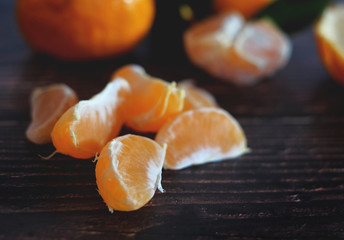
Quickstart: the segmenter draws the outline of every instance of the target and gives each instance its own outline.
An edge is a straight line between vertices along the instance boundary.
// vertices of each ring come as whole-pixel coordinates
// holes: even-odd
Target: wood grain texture
[[[254,86],[243,88],[217,81],[191,65],[184,56],[170,59],[162,53],[150,55],[151,46],[149,37],[131,54],[114,59],[83,63],[67,63],[34,54],[24,43],[17,29],[14,14],[14,1],[6,0],[0,3],[0,201],[0,239],[240,239],[274,238],[279,239],[339,239],[344,237],[344,87],[332,80],[320,62],[317,54],[311,29],[292,37],[294,49],[290,63],[274,76]],[[28,142],[24,134],[30,120],[29,95],[34,87],[60,82],[66,83],[76,90],[81,99],[87,99],[103,88],[114,70],[127,63],[141,63],[150,74],[172,81],[192,77],[202,87],[213,93],[221,106],[237,118],[245,130],[251,153],[237,159],[194,167],[179,171],[164,171],[162,184],[166,192],[156,194],[148,204],[138,211],[109,213],[97,191],[94,172],[95,165],[89,160],[78,160],[58,154],[50,161],[41,160],[37,154],[47,155],[53,151],[52,145],[37,146]]]

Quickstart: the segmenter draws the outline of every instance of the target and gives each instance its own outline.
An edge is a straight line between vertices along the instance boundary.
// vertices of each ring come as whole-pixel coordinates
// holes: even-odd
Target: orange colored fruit
[[[130,102],[126,112],[126,125],[135,130],[141,132],[155,132],[169,119],[175,116],[183,110],[184,98],[185,94],[183,90],[177,88],[175,82],[169,83],[159,78],[155,78],[147,74],[141,66],[135,65],[126,65],[114,73],[114,77],[121,77],[125,79],[129,82],[131,89],[131,93]]]
[[[60,118],[55,125],[52,132],[52,141],[58,152],[64,154],[77,158],[85,159],[93,157],[97,153],[99,153],[106,143],[118,135],[123,123],[124,119],[123,120],[126,99],[128,99],[130,90],[129,85],[124,79],[117,78],[108,83],[106,87],[99,93],[88,100],[81,101],[77,104],[66,111]]]
[[[17,14],[18,24],[22,34],[30,46],[38,52],[46,53],[62,59],[71,60],[82,60],[95,59],[113,56],[124,53],[130,50],[145,36],[152,26],[155,10],[154,0],[75,0],[17,0]]]
[[[344,3],[329,6],[323,13],[321,17],[317,23],[315,27],[315,36],[320,57],[325,66],[333,78],[344,85],[344,29],[342,24],[344,23]]]
[[[178,83],[178,87],[184,90],[185,92],[184,108],[183,110],[185,111],[199,108],[204,107],[218,107],[215,97],[205,90],[201,88],[195,86],[191,81],[185,80]]]
[[[195,165],[237,157],[247,152],[246,142],[246,138],[242,129],[238,122],[227,112],[218,108],[201,108],[184,112],[171,121],[165,124],[158,132],[155,139],[160,144],[168,144],[164,166],[165,169],[180,169]]]
[[[214,1],[215,9],[218,11],[237,11],[241,13],[244,17],[248,18],[252,16],[260,10],[275,0],[216,0]]]
[[[162,192],[161,177],[162,167],[166,150],[166,146],[161,146],[154,141],[145,137],[133,135],[124,135],[113,140],[106,145],[101,152],[97,160],[96,169],[96,180],[99,192],[111,212],[114,210],[126,211],[130,211],[138,209],[145,205],[153,196],[157,188]]]
[[[32,119],[26,131],[26,135],[29,140],[34,143],[39,144],[45,144],[51,142],[51,137],[50,135],[55,124],[61,115],[69,108],[78,102],[78,98],[75,92],[68,86],[64,84],[54,84],[49,86],[43,87],[35,88],[31,95],[31,117]]]
[[[291,44],[288,37],[279,30],[274,24],[267,20],[261,20],[249,22],[245,22],[244,18],[240,15],[235,13],[221,13],[198,23],[187,30],[184,35],[184,44],[186,52],[191,61],[197,66],[203,69],[212,75],[225,81],[232,82],[237,84],[246,85],[252,84],[263,78],[272,74],[283,66],[288,62],[291,51]]]

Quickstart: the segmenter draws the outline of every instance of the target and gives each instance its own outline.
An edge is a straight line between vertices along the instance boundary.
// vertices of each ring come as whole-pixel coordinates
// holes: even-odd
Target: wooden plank
[[[319,60],[311,29],[294,36],[292,40],[294,49],[291,61],[286,67],[275,75],[254,86],[240,87],[218,81],[190,64],[186,58],[162,61],[157,55],[145,56],[133,53],[116,59],[79,63],[68,63],[33,54],[25,44],[17,29],[14,16],[14,1],[6,0],[0,3],[0,120],[0,239],[125,239],[129,238],[148,239],[257,239],[261,238],[288,239],[344,239],[344,88],[331,79]],[[98,193],[94,173],[95,164],[91,160],[77,160],[57,153],[51,160],[41,160],[38,154],[47,156],[55,150],[51,144],[38,146],[28,142],[25,137],[25,131],[30,121],[29,97],[33,88],[58,82],[65,82],[77,91],[81,99],[87,99],[102,89],[115,69],[127,63],[137,63],[142,65],[153,75],[173,82],[186,78],[194,78],[198,85],[214,94],[219,104],[237,118],[245,131],[252,152],[237,159],[188,168],[180,171],[163,170],[162,183],[166,193],[157,193],[149,203],[138,211],[110,213]],[[133,132],[124,128],[121,134]],[[155,134],[146,134],[151,138]],[[143,44],[139,48],[148,47]]]

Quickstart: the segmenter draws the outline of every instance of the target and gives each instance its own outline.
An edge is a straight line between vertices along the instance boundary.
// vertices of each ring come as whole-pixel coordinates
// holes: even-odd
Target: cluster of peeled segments
[[[194,64],[207,72],[211,75],[225,81],[241,85],[251,85],[264,78],[271,75],[285,65],[288,61],[290,57],[292,48],[289,38],[269,20],[265,19],[253,21],[246,21],[241,14],[234,12],[226,12],[213,16],[195,24],[184,33],[184,45],[187,55]]]

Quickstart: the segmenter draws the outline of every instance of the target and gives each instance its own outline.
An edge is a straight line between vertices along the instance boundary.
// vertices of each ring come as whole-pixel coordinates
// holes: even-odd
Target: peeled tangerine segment
[[[184,112],[170,122],[165,124],[158,132],[155,140],[161,144],[168,144],[164,166],[165,169],[182,169],[190,166],[223,160],[240,156],[248,151],[246,144],[246,138],[242,129],[238,122],[227,112],[219,108],[201,108]]]
[[[260,79],[270,75],[285,65],[289,61],[291,50],[291,44],[288,37],[279,30],[273,23],[266,19],[248,22],[238,13],[233,12],[231,13],[221,13],[196,24],[186,31],[184,35],[184,45],[188,56],[192,62],[212,75],[223,80],[243,85],[248,85],[256,82]]]
[[[338,3],[329,6],[323,13],[320,19],[317,23],[315,29],[315,38],[316,36],[318,50],[322,61],[333,78],[344,85],[344,30],[343,26],[344,20],[344,3]]]
[[[161,181],[161,173],[166,151],[166,146],[162,146],[150,139],[145,137],[130,134],[116,138],[107,144],[100,153],[96,166],[96,180],[99,192],[111,212],[114,210],[126,211],[130,211],[138,209],[145,205],[153,196],[157,188],[162,192]]]
[[[172,118],[178,114],[183,110],[184,100],[184,90],[178,88],[174,82],[170,83],[158,78],[153,77],[148,75],[142,67],[138,65],[126,65],[115,72],[113,77],[121,77],[125,79],[129,82],[132,92],[127,109],[125,124],[136,131],[143,132],[156,132],[168,119]]]
[[[51,133],[55,124],[63,113],[72,106],[78,102],[78,98],[74,90],[65,84],[54,84],[48,86],[35,88],[31,96],[31,116],[32,120],[28,127],[26,131],[26,135],[29,140],[34,143],[39,144],[45,144],[51,142]]]
[[[121,78],[117,78],[108,83],[106,87],[99,93],[90,99],[82,101],[66,111],[56,123],[52,132],[52,140],[57,152],[77,158],[85,159],[92,158],[95,154],[100,152],[107,142],[117,136],[123,124],[125,112],[124,112],[126,100],[130,93],[130,88],[128,82]]]
[[[201,88],[194,85],[194,83],[190,80],[184,80],[178,83],[178,87],[184,90],[185,92],[184,107],[184,111],[195,109],[203,107],[218,107],[218,105],[215,98],[212,94]]]

